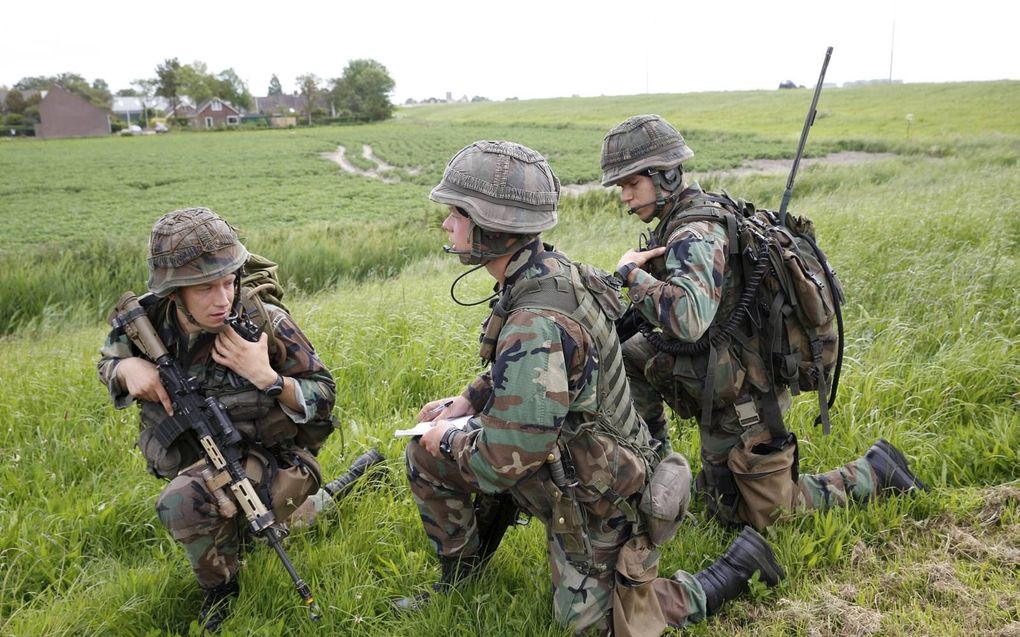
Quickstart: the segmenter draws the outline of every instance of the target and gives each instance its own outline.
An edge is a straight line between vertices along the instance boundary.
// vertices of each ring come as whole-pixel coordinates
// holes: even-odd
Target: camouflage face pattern
[[[438,203],[459,207],[465,210],[475,224],[485,230],[518,234],[536,234],[554,227],[557,221],[557,207],[560,191],[560,183],[543,156],[537,152],[520,144],[504,141],[478,141],[462,149],[450,161],[439,184],[431,192],[430,199]]]
[[[248,259],[248,252],[240,242],[235,229],[208,208],[191,208],[171,211],[157,221],[150,236],[148,265],[149,269],[148,290],[157,296],[164,297],[177,288],[210,282],[237,271]]]
[[[653,169],[662,171],[678,166],[683,162],[693,157],[694,153],[687,145],[682,136],[674,127],[657,115],[639,115],[630,118],[610,130],[603,140],[601,155],[602,185],[608,188],[626,177]]]

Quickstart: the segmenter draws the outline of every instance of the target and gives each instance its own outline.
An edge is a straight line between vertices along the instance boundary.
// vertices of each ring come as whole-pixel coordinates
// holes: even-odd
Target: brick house
[[[35,135],[39,138],[82,137],[108,135],[112,132],[109,112],[105,109],[96,106],[58,85],[54,85],[45,95],[39,103],[39,114],[40,122],[35,128]]]
[[[192,127],[200,129],[209,129],[236,126],[240,123],[241,113],[227,102],[218,98],[211,98],[197,107],[191,121]]]

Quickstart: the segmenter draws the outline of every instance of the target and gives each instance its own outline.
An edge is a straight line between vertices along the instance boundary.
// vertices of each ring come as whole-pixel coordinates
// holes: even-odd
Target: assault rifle
[[[171,398],[176,415],[196,436],[207,466],[200,472],[223,517],[230,518],[237,514],[237,507],[224,490],[229,488],[247,520],[251,532],[265,539],[277,554],[306,605],[312,620],[319,620],[322,614],[307,585],[298,574],[281,543],[288,531],[277,522],[274,514],[261,499],[243,467],[242,437],[230,420],[223,405],[215,397],[203,397],[198,379],[187,375],[180,362],[171,356],[157,334],[144,309],[133,292],[127,292],[119,299],[110,318],[112,327],[122,330],[143,353],[156,365],[161,381]],[[329,485],[334,491],[326,490],[335,498],[345,493],[350,484],[370,466],[383,459],[374,449],[357,460],[347,474]],[[174,438],[182,432],[165,433]],[[174,440],[160,440],[168,446]]]

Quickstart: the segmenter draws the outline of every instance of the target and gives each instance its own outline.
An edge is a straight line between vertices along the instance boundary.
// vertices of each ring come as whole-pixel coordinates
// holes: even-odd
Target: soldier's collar
[[[505,272],[504,286],[513,285],[536,259],[543,253],[544,247],[540,239],[536,238],[518,250],[512,257],[508,263]]]

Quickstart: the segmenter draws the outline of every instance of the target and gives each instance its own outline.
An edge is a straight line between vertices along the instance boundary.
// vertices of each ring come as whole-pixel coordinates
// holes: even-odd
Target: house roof
[[[239,116],[241,114],[239,110],[227,101],[220,98],[215,97],[207,100],[198,106],[195,110],[196,113],[200,113],[207,109],[212,103],[218,102]]]
[[[252,111],[262,114],[282,114],[299,113],[304,112],[306,101],[303,95],[295,95],[281,94],[262,97],[253,97],[253,106]]]

